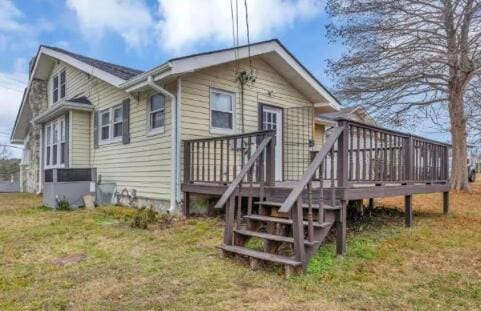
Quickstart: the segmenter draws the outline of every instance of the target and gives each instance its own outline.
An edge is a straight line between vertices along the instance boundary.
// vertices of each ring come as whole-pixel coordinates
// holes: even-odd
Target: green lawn
[[[309,266],[307,275],[285,279],[281,269],[275,268],[251,271],[246,263],[222,257],[215,246],[222,242],[222,223],[216,219],[196,218],[178,222],[170,228],[149,230],[132,229],[124,219],[132,215],[132,209],[112,207],[66,212],[58,212],[40,208],[41,198],[32,195],[0,194],[0,310],[120,310],[150,310],[171,309],[176,310],[231,309],[282,310],[301,309],[371,309],[470,310],[481,309],[481,184],[476,184],[472,194],[452,194],[452,214],[446,217],[441,214],[441,194],[415,196],[415,227],[408,229],[403,227],[403,214],[394,208],[402,206],[401,198],[387,199],[377,203],[389,208],[381,208],[364,222],[357,221],[351,222],[348,241],[347,256],[343,259],[335,258],[333,243],[328,243],[316,256]],[[72,254],[84,254],[85,260],[63,266],[53,263],[54,260]]]

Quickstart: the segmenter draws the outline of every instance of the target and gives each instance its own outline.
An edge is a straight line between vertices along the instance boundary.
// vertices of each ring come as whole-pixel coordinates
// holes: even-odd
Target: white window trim
[[[100,111],[99,113],[98,122],[97,127],[98,125],[98,137],[99,145],[107,145],[109,144],[121,142],[123,137],[123,128],[122,131],[122,135],[117,137],[113,137],[114,132],[114,110],[118,109],[119,107],[122,111],[122,121],[120,122],[115,122],[118,123],[122,123],[122,128],[123,126],[123,115],[124,113],[122,105],[117,105]],[[102,115],[107,112],[109,113],[109,138],[107,139],[102,139]]]
[[[65,67],[61,67],[53,73],[50,79],[51,86],[50,89],[50,101],[51,105],[59,103],[60,101],[66,97],[67,89],[67,80],[66,69]],[[60,77],[62,72],[65,72],[65,96],[61,98],[61,79]],[[54,101],[54,95],[53,97],[54,91],[54,80],[56,76],[58,79],[58,89],[57,87],[58,96],[57,101]]]
[[[236,94],[233,92],[226,91],[215,88],[210,88],[209,95],[209,123],[210,133],[215,134],[235,134],[236,130]],[[232,111],[227,111],[219,110],[215,109],[215,111],[218,111],[232,113],[232,129],[218,128],[212,126],[212,112],[214,109],[212,109],[213,105],[213,93],[217,93],[229,96],[231,96],[232,100]]]
[[[159,93],[154,93],[149,96],[147,100],[147,116],[146,120],[147,132],[147,136],[152,136],[165,133],[166,112],[166,100],[165,96]],[[152,128],[152,123],[151,121],[152,113],[161,111],[163,110],[164,114],[164,122],[163,126],[156,128]],[[163,109],[152,111],[151,108],[151,98],[156,95],[160,95],[164,97],[164,105]]]
[[[62,115],[62,117],[56,119],[50,122],[45,125],[45,136],[47,136],[48,128],[50,127],[51,137],[45,137],[45,143],[44,141],[45,149],[45,158],[44,163],[46,169],[57,168],[64,168],[66,163],[60,163],[62,155],[61,150],[61,144],[66,143],[65,139],[66,135],[65,131],[69,129],[65,129],[65,119]],[[47,162],[47,147],[50,147],[50,156],[48,160],[52,163],[53,155],[53,139],[54,133],[53,128],[53,124],[56,124],[58,128],[57,133],[57,143],[56,141],[57,149],[57,164],[53,165]],[[61,135],[62,132],[60,127],[63,122],[63,130],[64,136]]]

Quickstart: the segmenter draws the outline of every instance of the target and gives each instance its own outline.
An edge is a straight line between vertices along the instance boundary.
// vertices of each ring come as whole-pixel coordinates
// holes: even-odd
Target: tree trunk
[[[464,110],[464,101],[462,88],[460,88],[458,83],[455,83],[456,86],[452,89],[449,95],[449,108],[451,128],[452,146],[452,159],[450,183],[451,183],[451,188],[457,190],[471,191],[468,180],[467,163],[467,131],[466,120]]]

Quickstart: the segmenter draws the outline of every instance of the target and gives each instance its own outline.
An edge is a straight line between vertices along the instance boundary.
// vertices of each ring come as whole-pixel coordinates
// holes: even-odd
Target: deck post
[[[443,212],[445,215],[449,213],[449,192],[443,192]]]
[[[409,137],[406,154],[406,159],[405,178],[407,182],[407,183],[411,183],[413,180],[413,176],[414,156],[414,141],[412,135],[409,135]]]
[[[370,209],[374,209],[375,207],[375,203],[374,198],[369,198],[368,208]]]
[[[349,126],[348,122],[343,120],[339,122],[339,126],[345,126],[345,128],[341,134],[338,139],[338,144],[337,167],[337,188],[344,188],[347,186],[348,178],[348,170],[349,148],[348,150],[349,142]]]
[[[235,214],[235,196],[236,195],[232,194],[229,199],[226,205],[225,212],[225,218],[224,239],[224,244],[227,245],[233,245],[233,230]]]
[[[183,158],[184,164],[184,178],[183,182],[186,183],[190,183],[191,181],[191,145],[189,141],[184,141],[184,160]]]
[[[346,252],[346,246],[347,224],[347,201],[345,200],[341,200],[340,210],[339,210],[337,219],[336,220],[336,254],[339,256],[344,256]]]
[[[412,201],[412,195],[409,195],[405,196],[405,223],[406,227],[412,227],[413,218]]]
[[[275,166],[276,168],[275,159],[275,149],[276,139],[275,135],[271,135],[271,140],[268,145],[266,149],[266,185],[269,186],[274,186],[275,182],[275,175],[276,171]]]
[[[303,205],[302,200],[300,197],[292,207],[291,212],[292,226],[294,242],[294,251],[296,260],[303,262],[304,265],[305,261],[305,257],[304,236],[303,213]]]
[[[186,191],[184,191],[183,210],[184,215],[187,219],[190,215],[190,193]]]

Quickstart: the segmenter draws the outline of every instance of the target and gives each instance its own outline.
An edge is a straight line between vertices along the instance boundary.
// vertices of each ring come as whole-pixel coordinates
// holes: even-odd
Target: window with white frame
[[[66,74],[65,70],[63,70],[52,76],[52,102],[55,103],[59,100],[65,97],[66,93]]]
[[[45,135],[45,167],[48,168],[63,167],[65,164],[65,150],[66,146],[65,135],[65,121],[63,117],[46,124]]]
[[[164,128],[165,110],[165,97],[161,94],[155,94],[150,97],[149,106],[149,133],[156,132],[162,132]]]
[[[123,133],[123,110],[121,105],[119,106],[113,107],[100,112],[99,125],[98,124],[99,129],[100,143],[107,143],[119,141],[121,140]]]
[[[234,93],[219,90],[215,89],[211,89],[210,94],[210,117],[211,121],[210,127],[213,132],[228,133],[233,133],[235,128],[235,97]]]

